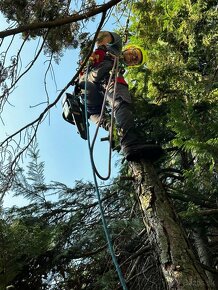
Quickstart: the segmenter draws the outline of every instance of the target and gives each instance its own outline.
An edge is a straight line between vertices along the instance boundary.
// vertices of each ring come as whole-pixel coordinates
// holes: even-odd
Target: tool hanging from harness
[[[67,92],[65,97],[62,102],[63,111],[62,115],[64,119],[65,120],[73,125],[75,125],[77,129],[77,131],[84,140],[87,140],[87,133],[85,117],[85,109],[84,105],[81,101],[81,92],[76,83],[73,94],[68,93]]]

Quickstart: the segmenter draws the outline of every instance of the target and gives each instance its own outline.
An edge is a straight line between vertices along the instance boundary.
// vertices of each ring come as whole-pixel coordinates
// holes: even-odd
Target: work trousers
[[[121,145],[122,149],[123,148],[140,143],[139,142],[139,138],[136,132],[134,124],[134,118],[131,107],[131,97],[127,85],[121,83],[117,83],[115,87],[114,81],[110,85],[106,91],[106,84],[101,83],[103,78],[107,77],[108,71],[112,64],[107,62],[106,65],[91,71],[88,75],[87,79],[83,78],[80,79],[79,85],[82,90],[86,88],[86,92],[87,109],[91,120],[97,124],[99,123],[101,110],[104,98],[105,95],[107,103],[110,106],[114,105],[114,109],[115,123],[119,132]]]

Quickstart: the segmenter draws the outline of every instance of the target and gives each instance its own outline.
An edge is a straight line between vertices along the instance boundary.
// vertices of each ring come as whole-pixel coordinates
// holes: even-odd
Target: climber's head
[[[145,50],[139,46],[132,44],[133,45],[128,44],[130,45],[125,46],[122,53],[123,54],[123,58],[124,62],[127,66],[139,66],[143,64],[144,64],[147,59],[147,54]]]

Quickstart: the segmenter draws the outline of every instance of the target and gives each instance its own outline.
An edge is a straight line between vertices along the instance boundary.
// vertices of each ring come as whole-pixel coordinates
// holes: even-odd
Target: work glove
[[[91,65],[96,66],[104,60],[106,53],[106,46],[102,46],[104,45],[100,46],[92,53],[92,54],[89,59],[89,61],[93,64]]]

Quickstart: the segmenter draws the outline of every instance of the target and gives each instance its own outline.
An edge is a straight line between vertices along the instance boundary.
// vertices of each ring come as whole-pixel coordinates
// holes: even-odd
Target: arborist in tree
[[[123,75],[125,71],[123,66],[139,66],[146,62],[146,53],[143,49],[136,45],[128,45],[123,48],[122,45],[122,39],[117,33],[105,31],[101,31],[97,38],[95,51],[92,54],[90,58],[90,69],[87,76],[85,73],[80,76],[78,86],[84,93],[85,87],[86,89],[87,108],[89,119],[98,125],[99,121],[100,125],[107,130],[109,130],[110,124],[109,119],[104,117],[100,120],[100,115],[104,98],[105,95],[108,104],[112,106],[114,95],[114,111],[115,121],[120,137],[121,148],[125,156],[128,161],[136,161],[142,158],[149,160],[157,160],[163,153],[162,148],[156,144],[149,144],[138,135],[134,123],[134,119],[131,106],[131,97],[128,89],[128,85],[124,79]],[[119,61],[119,66],[117,75],[113,69],[115,58]],[[112,74],[112,80],[109,84],[110,74]]]

